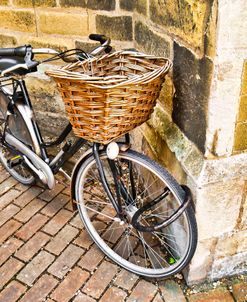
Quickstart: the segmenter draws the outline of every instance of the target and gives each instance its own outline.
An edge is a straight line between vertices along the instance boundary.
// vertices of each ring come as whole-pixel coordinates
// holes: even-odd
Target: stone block
[[[54,114],[47,112],[38,111],[34,113],[36,114],[35,115],[43,136],[49,137],[51,136],[53,137],[59,135],[64,129],[67,125],[69,121],[66,115],[58,114]],[[47,123],[49,123],[49,127],[47,127]]]
[[[176,157],[179,161],[183,163],[184,168],[188,174],[194,178],[198,176],[201,168],[202,170],[203,160],[203,156],[198,150],[185,136],[182,132],[171,120],[170,116],[157,104],[149,122],[156,130],[162,138],[167,144],[170,150],[175,153]],[[196,171],[196,175],[194,174]],[[186,163],[188,166],[187,168]]]
[[[190,44],[197,49],[203,50],[203,37],[206,27],[208,16],[210,1],[203,1],[183,0],[168,0],[166,1],[150,0],[150,15],[153,22],[157,23],[166,28],[171,32],[175,34]]]
[[[147,13],[147,1],[145,0],[120,0],[120,8],[125,10],[133,12],[135,10],[140,13],[146,15]]]
[[[246,230],[247,228],[247,188],[246,186],[243,194],[242,214],[240,224],[240,228],[244,230]]]
[[[243,121],[247,122],[247,95],[245,95],[240,97],[239,111],[238,118],[238,122],[245,122]]]
[[[14,0],[13,3],[15,6],[26,7],[33,7],[33,3],[35,7],[43,6],[50,7],[55,7],[56,5],[56,0],[34,0],[36,1],[30,0]]]
[[[81,7],[85,8],[86,6],[87,0],[60,0],[60,5],[63,7]]]
[[[166,168],[175,178],[179,183],[185,184],[186,182],[186,176],[185,172],[182,167],[180,162],[177,159],[175,155],[168,147],[166,143],[154,129],[147,124],[145,124],[142,128],[144,136],[150,146],[155,157],[154,159]],[[145,147],[146,150],[147,146],[145,143],[146,149]]]
[[[211,58],[214,58],[216,54],[216,50],[217,32],[217,28],[218,8],[218,3],[217,1],[213,1],[213,5],[210,8],[210,16],[208,21],[207,28],[205,34],[204,43],[205,51],[204,49],[205,54]]]
[[[239,216],[241,204],[244,185],[244,181],[238,180],[230,180],[226,182],[222,181],[202,187],[197,190],[196,211],[197,222],[198,226],[198,232],[201,240],[208,239],[214,237],[218,237],[226,233],[231,232],[234,230]]]
[[[194,178],[199,178],[204,164],[204,159],[201,152],[195,148],[192,148],[191,152],[188,155],[183,161],[183,164],[187,173],[188,173]]]
[[[132,17],[130,16],[120,16],[112,17],[101,15],[97,15],[96,18],[96,31],[100,33],[105,34],[115,40],[126,41],[131,40],[133,39],[132,26]]]
[[[243,253],[236,254],[230,257],[226,257],[222,259],[215,260],[213,264],[210,276],[210,279],[214,280],[217,279],[227,276],[235,275],[245,273],[247,269],[247,252]]]
[[[141,46],[140,50],[145,52],[149,54],[153,54],[159,56],[169,57],[170,55],[170,43],[162,37],[156,34],[149,28],[141,22],[136,22],[135,25],[135,40],[138,44],[138,50]]]
[[[70,48],[73,48],[73,41],[71,41],[66,39],[62,39],[51,37],[50,36],[48,40],[47,37],[31,37],[27,39],[27,43],[29,43],[35,48],[50,48],[54,49],[58,51],[64,51]],[[42,58],[48,58],[47,55],[42,55]],[[62,61],[56,61],[59,62],[64,62]]]
[[[66,7],[80,7],[87,8],[95,10],[105,10],[110,11],[115,9],[115,0],[103,0],[99,1],[95,0],[60,0],[60,5]]]
[[[244,61],[243,72],[242,82],[241,93],[242,95],[246,95],[247,93],[247,60]]]
[[[15,37],[16,36],[12,36],[4,34],[0,34],[0,47],[11,47],[16,46],[17,42],[17,41]]]
[[[1,0],[1,5],[8,5],[9,4],[9,0]]]
[[[25,32],[36,32],[35,19],[34,12],[27,10],[13,10],[4,9],[0,10],[0,27],[6,29]]]
[[[70,12],[65,13],[61,12],[41,12],[40,11],[38,21],[39,19],[39,27],[41,32],[49,34],[71,35],[78,35],[82,36],[88,34],[88,15],[69,13]]]
[[[235,132],[234,143],[234,148],[233,150],[237,152],[242,151],[243,151],[247,150],[247,123],[242,123],[240,122],[236,124]]]
[[[234,236],[235,241],[236,239],[237,245],[237,252],[235,253],[243,253],[247,252],[247,230],[242,230],[244,231],[237,232]]]
[[[173,83],[173,82],[169,75],[167,75],[164,83],[160,92],[159,98],[159,102],[163,108],[170,116],[172,115],[173,107],[173,98],[175,93],[175,89]]]
[[[200,177],[200,186],[210,183],[214,183],[219,181],[219,179],[224,179],[224,181],[235,179],[245,179],[247,174],[247,168],[246,164],[247,158],[247,153],[237,154],[233,156],[219,159],[217,158],[210,160],[209,159],[205,160],[203,170]]]
[[[191,285],[192,284],[199,283],[208,278],[212,265],[214,257],[214,252],[215,246],[217,241],[216,238],[209,238],[211,239],[202,240],[198,241],[196,252],[189,267],[187,272],[190,274],[186,275],[186,279],[187,283]]]
[[[238,246],[238,242],[237,238],[233,232],[232,234],[223,236],[218,239],[215,250],[215,259],[221,259],[223,258],[232,256],[237,253]]]
[[[64,106],[60,96],[57,90],[56,84],[55,84],[53,80],[48,77],[42,76],[30,76],[26,78],[26,84],[31,97],[32,97],[32,101],[33,105],[36,110],[41,111],[53,113],[64,113]]]
[[[206,292],[196,293],[190,296],[188,300],[190,301],[188,302],[234,302],[234,301],[231,294],[227,288],[222,286],[214,289],[212,289]]]
[[[174,75],[173,80],[176,91],[173,103],[173,119],[175,122],[190,140],[194,142],[204,154],[205,148],[207,121],[208,110],[207,106],[210,93],[211,82],[213,69],[213,63],[207,58],[197,59],[194,54],[184,47],[179,46],[175,41],[174,44],[174,69],[173,67]]]

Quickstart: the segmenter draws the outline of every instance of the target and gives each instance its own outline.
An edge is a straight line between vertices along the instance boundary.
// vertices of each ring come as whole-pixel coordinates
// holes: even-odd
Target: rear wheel
[[[120,153],[115,162],[118,172],[118,180],[122,182],[126,192],[121,195],[121,202],[125,218],[120,221],[101,184],[94,157],[90,156],[83,163],[77,175],[75,191],[77,204],[80,216],[89,234],[101,250],[110,258],[121,266],[130,271],[143,276],[159,278],[167,277],[181,271],[190,261],[195,251],[197,240],[197,229],[195,217],[192,207],[188,207],[179,218],[166,227],[156,231],[144,232],[138,230],[133,227],[131,220],[136,211],[160,196],[165,190],[169,193],[164,195],[164,199],[143,212],[140,223],[146,226],[152,226],[172,215],[184,200],[185,193],[175,180],[166,170],[153,161],[144,156],[133,151]],[[100,157],[109,186],[115,198],[117,198],[114,181],[107,157],[105,152],[101,152]],[[130,195],[133,202],[126,201],[130,198],[124,197]]]
[[[8,163],[10,161],[17,156],[18,156],[18,153],[10,149],[5,146],[1,146],[0,149],[0,160],[6,170],[19,182],[25,185],[30,185],[34,183],[35,182],[35,178],[33,174],[29,168],[27,167],[23,161],[21,162],[17,165],[11,168],[10,167]],[[13,115],[11,117],[15,120],[15,124],[13,125],[18,125],[18,130],[16,131],[22,132],[22,129],[24,134],[28,136],[28,130],[27,128],[23,129],[22,128],[26,127],[22,117],[17,108],[15,106],[15,111]],[[0,107],[0,132],[2,135],[4,129],[6,113],[5,108],[1,108],[1,105]],[[3,94],[1,97],[4,98]]]

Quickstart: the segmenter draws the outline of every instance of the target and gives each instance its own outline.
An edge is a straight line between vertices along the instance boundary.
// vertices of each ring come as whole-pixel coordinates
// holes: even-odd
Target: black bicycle
[[[144,155],[131,150],[130,137],[127,133],[122,140],[111,142],[107,146],[96,143],[91,143],[90,147],[79,160],[73,170],[71,177],[71,195],[86,229],[99,248],[111,259],[126,269],[142,276],[159,278],[166,277],[181,271],[190,261],[195,251],[197,242],[197,227],[190,194],[187,187],[179,185],[175,179],[161,166]],[[61,59],[66,62],[87,59],[104,51],[109,52],[111,48],[109,39],[101,35],[90,35],[92,39],[98,41],[102,44],[89,53],[76,49],[59,53],[51,49],[34,49],[29,45],[13,48],[0,48],[0,139],[1,143],[0,154],[0,159],[3,165],[10,174],[20,182],[26,185],[31,185],[38,179],[51,190],[55,185],[55,174],[59,172],[66,161],[76,153],[85,143],[89,144],[86,140],[79,138],[73,143],[65,142],[72,129],[70,123],[53,142],[44,142],[35,117],[24,79],[25,75],[36,71],[38,65],[44,62]],[[48,152],[50,147],[64,143],[61,149],[55,157],[50,156]],[[49,58],[42,61],[35,60],[35,54],[50,54]]]

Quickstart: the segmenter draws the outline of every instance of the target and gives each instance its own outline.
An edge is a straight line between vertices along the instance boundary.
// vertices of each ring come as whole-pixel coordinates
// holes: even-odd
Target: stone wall
[[[200,282],[207,279],[211,280],[241,272],[246,272],[247,254],[247,188],[246,184],[247,166],[247,133],[246,94],[247,69],[246,58],[247,39],[245,34],[247,4],[245,0],[175,0],[115,0],[105,1],[83,0],[0,0],[0,46],[8,46],[30,43],[35,47],[53,47],[59,49],[78,47],[87,49],[95,45],[86,38],[92,31],[112,36],[114,49],[134,47],[142,51],[168,57],[173,60],[174,65],[161,92],[158,103],[149,122],[134,131],[136,146],[165,165],[178,180],[191,188],[195,202],[199,233],[199,240],[196,254],[187,272],[187,282],[192,283]],[[57,132],[66,119],[63,110],[63,105],[56,92],[55,85],[41,72],[48,67],[44,66],[39,73],[27,79],[32,94],[38,117],[47,131],[47,115],[52,129]]]

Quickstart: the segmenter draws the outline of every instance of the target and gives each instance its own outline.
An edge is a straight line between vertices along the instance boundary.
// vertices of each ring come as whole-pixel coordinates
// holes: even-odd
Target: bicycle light
[[[112,160],[116,158],[118,156],[119,152],[119,147],[117,143],[116,142],[113,142],[109,143],[106,150],[107,156],[108,158]]]

